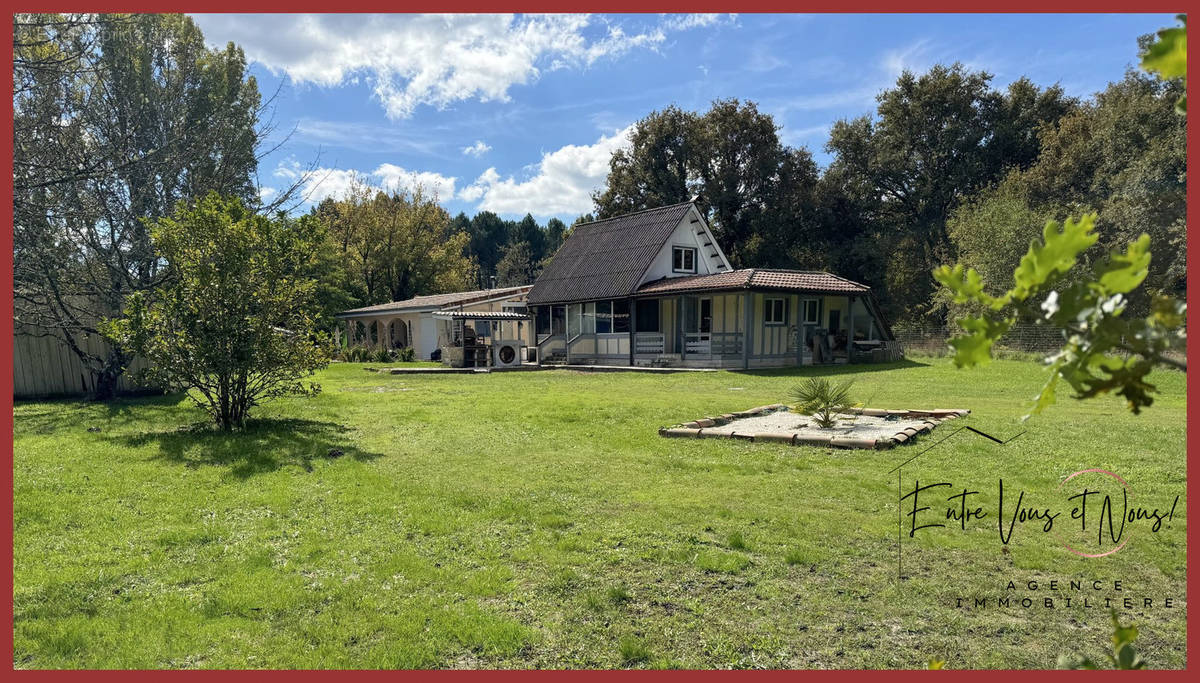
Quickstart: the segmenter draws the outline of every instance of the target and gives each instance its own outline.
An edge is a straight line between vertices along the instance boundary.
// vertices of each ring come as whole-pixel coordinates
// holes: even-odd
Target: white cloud
[[[458,196],[465,201],[477,201],[487,192],[488,188],[498,182],[500,178],[494,167],[490,167],[479,176],[476,181],[462,190]]]
[[[928,69],[936,60],[932,53],[929,39],[922,39],[901,48],[889,50],[882,56],[881,67],[892,83],[906,70],[916,73],[921,73]]]
[[[355,170],[325,168],[303,169],[294,159],[278,164],[273,175],[290,183],[298,181],[301,185],[300,196],[305,203],[318,203],[326,198],[340,199],[346,197],[352,186],[356,183],[372,185],[388,191],[400,191],[411,192],[418,189],[443,201],[454,199],[456,178],[429,171],[420,172],[410,171],[390,163],[385,163],[368,173]]]
[[[813,138],[824,137],[828,136],[832,128],[832,124],[827,123],[818,125],[801,128],[792,129],[784,128],[780,131],[780,137],[785,144],[794,146],[800,144],[804,144]]]
[[[419,189],[427,195],[434,194],[439,199],[444,201],[454,198],[456,178],[445,176],[439,173],[426,171],[419,172],[411,171],[389,163],[384,163],[375,169],[371,175],[376,178],[383,188],[390,191],[403,191],[412,192]]]
[[[481,140],[477,140],[474,144],[462,149],[463,154],[478,158],[480,157],[492,149],[492,147]]]
[[[318,146],[330,145],[362,152],[375,153],[415,154],[426,156],[437,155],[442,143],[425,132],[403,129],[392,124],[377,125],[372,123],[353,121],[339,121],[302,118],[296,123],[295,136],[298,141]]]
[[[329,197],[337,199],[345,197],[348,191],[355,181],[365,182],[367,177],[357,171],[325,168],[306,169],[301,167],[298,162],[292,160],[279,163],[274,173],[275,176],[289,183],[300,182],[300,196],[304,202],[317,203]]]
[[[663,24],[665,28],[672,31],[711,27],[727,20],[732,21],[736,20],[737,14],[724,15],[717,13],[693,13],[689,14],[678,14],[662,15],[666,18]]]
[[[667,39],[662,28],[630,33],[606,20],[583,14],[529,15],[374,15],[340,14],[308,15],[199,14],[193,16],[210,42],[221,45],[231,40],[242,46],[248,57],[275,73],[286,73],[294,83],[333,87],[365,78],[391,118],[406,118],[421,104],[443,108],[461,100],[508,101],[511,86],[532,83],[544,70],[588,66],[600,59],[617,57],[633,49],[655,49]],[[715,19],[671,17],[668,22],[676,30],[708,25]],[[596,24],[602,24],[603,35],[597,36]]]
[[[269,202],[271,198],[277,195],[278,191],[274,188],[265,186],[259,188],[259,199],[264,202]]]
[[[596,143],[589,145],[568,145],[544,155],[531,178],[521,181],[513,177],[501,178],[494,168],[489,168],[459,194],[460,198],[469,201],[479,200],[478,208],[504,214],[523,214],[528,212],[538,216],[561,214],[584,213],[592,209],[591,193],[604,185],[609,169],[609,161],[614,151],[628,145],[633,125],[608,136],[602,136]]]

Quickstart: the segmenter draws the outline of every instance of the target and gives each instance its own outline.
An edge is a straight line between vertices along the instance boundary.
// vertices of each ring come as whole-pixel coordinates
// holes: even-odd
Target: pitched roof
[[[347,317],[377,313],[387,313],[464,305],[512,295],[518,295],[529,291],[532,285],[523,286],[419,296],[407,300],[387,303],[347,310],[337,314],[337,317]]]
[[[870,291],[870,287],[826,272],[750,268],[715,274],[665,278],[644,284],[637,290],[637,294],[654,294],[737,289],[770,289],[822,293],[865,293]]]
[[[435,311],[432,315],[433,318],[452,320],[495,320],[504,321],[509,320],[516,321],[529,320],[532,316],[526,313],[519,313],[511,311],[503,311],[499,312],[487,311],[474,312],[468,311]]]
[[[633,294],[641,278],[680,222],[692,207],[691,201],[651,209],[575,226],[569,237],[553,257],[535,283],[528,299],[530,304],[560,303],[609,298],[622,298]]]

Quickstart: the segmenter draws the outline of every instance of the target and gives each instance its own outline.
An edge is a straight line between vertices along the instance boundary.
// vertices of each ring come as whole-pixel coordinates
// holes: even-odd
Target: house
[[[352,309],[339,313],[335,316],[346,324],[339,326],[339,345],[344,331],[347,346],[365,345],[374,348],[396,348],[413,347],[417,359],[429,360],[439,348],[439,322],[457,312],[480,313],[481,323],[488,318],[510,322],[516,329],[515,334],[531,347],[533,342],[532,330],[524,317],[526,296],[531,289],[530,285],[514,287],[419,296],[406,300]]]
[[[616,365],[650,365],[749,369],[820,363],[899,359],[900,349],[868,286],[828,273],[756,268],[733,269],[694,201],[650,209],[576,226],[532,287],[526,302],[534,319],[538,361]]]

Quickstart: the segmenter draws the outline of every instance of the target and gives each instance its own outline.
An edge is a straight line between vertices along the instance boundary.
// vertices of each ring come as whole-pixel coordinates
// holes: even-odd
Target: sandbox
[[[659,430],[660,436],[683,438],[733,438],[759,442],[866,449],[885,449],[914,440],[919,435],[930,432],[942,422],[966,416],[971,411],[964,409],[900,410],[852,408],[837,414],[837,424],[830,428],[819,428],[812,416],[792,412],[784,404],[771,404],[740,412],[708,417]]]

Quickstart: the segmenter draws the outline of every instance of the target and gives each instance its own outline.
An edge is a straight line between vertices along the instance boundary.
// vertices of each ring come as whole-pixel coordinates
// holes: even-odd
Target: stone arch
[[[409,339],[407,322],[400,318],[395,318],[389,322],[387,327],[389,347],[395,349],[403,348],[411,345]]]
[[[360,320],[352,321],[352,329],[350,343],[351,346],[360,346],[365,344],[367,339],[367,330],[365,324]]]

